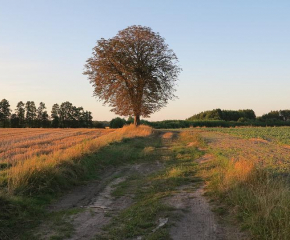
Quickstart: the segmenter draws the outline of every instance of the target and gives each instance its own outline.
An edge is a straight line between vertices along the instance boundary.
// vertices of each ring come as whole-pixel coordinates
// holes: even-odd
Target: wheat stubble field
[[[115,131],[112,129],[44,129],[39,129],[27,128],[25,129],[1,129],[0,136],[0,163],[6,163],[15,165],[17,162],[26,160],[36,156],[46,155],[56,151],[67,149],[80,143],[98,138],[109,133]]]

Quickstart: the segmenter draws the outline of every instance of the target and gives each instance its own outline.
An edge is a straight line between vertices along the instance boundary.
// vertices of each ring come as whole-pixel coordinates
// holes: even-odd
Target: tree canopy
[[[135,115],[135,124],[138,125],[140,121],[140,116],[147,117],[159,110],[166,105],[168,101],[174,98],[174,87],[181,69],[177,64],[178,60],[174,52],[169,48],[164,39],[157,33],[153,32],[151,28],[134,25],[118,32],[115,37],[108,39],[101,38],[93,49],[92,57],[88,59],[85,67],[86,69],[84,73],[87,76],[94,88],[94,95],[100,100],[112,107],[111,111],[123,116]]]
[[[11,114],[11,111],[9,101],[5,99],[2,99],[0,103],[0,121],[2,121],[5,128],[6,122],[9,118]]]

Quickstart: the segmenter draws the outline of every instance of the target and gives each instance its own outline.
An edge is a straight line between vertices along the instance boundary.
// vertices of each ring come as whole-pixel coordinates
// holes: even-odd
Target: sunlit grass
[[[289,239],[290,227],[290,193],[289,184],[286,178],[274,171],[269,169],[257,162],[255,157],[246,159],[241,157],[235,158],[228,158],[226,152],[216,152],[216,157],[213,161],[206,163],[202,166],[203,174],[207,181],[207,187],[208,191],[212,197],[217,199],[223,204],[228,204],[233,214],[237,216],[241,221],[243,228],[249,230],[253,235],[255,239]]]
[[[14,162],[13,165],[1,173],[2,177],[2,185],[6,186],[9,193],[18,192],[36,192],[49,190],[53,192],[53,188],[57,188],[59,187],[52,184],[57,182],[57,179],[61,180],[63,177],[70,178],[76,178],[83,171],[83,167],[80,162],[85,156],[97,151],[98,149],[111,143],[120,141],[125,138],[140,137],[149,136],[152,132],[152,128],[145,126],[136,127],[131,125],[94,139],[88,139],[65,149],[56,150],[48,154],[38,156],[34,156],[25,160],[25,161]]]

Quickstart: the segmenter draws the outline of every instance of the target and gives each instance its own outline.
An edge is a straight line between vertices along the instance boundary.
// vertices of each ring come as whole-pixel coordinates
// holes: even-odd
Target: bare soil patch
[[[110,182],[95,198],[91,199],[91,204],[84,206],[85,211],[81,212],[74,216],[73,216],[71,220],[75,230],[73,236],[69,239],[73,240],[90,239],[94,237],[97,234],[101,232],[104,225],[108,224],[113,214],[115,214],[121,210],[127,207],[132,203],[132,199],[128,196],[123,196],[119,198],[114,199],[111,194],[114,188],[113,186],[124,181],[125,181],[126,177],[120,177]],[[110,215],[106,214],[111,211]]]
[[[249,139],[250,141],[262,143],[269,143],[269,141],[264,139],[258,138],[253,138]]]
[[[164,139],[172,139],[173,135],[173,133],[171,132],[167,132],[163,134],[162,137]]]
[[[202,187],[193,192],[189,192],[182,189],[169,200],[168,203],[182,212],[182,217],[180,221],[171,229],[170,234],[173,240],[189,240],[196,239],[200,240],[219,239],[225,239],[224,232],[221,226],[217,222],[215,218],[214,213],[210,210],[210,206],[206,200],[203,196],[203,187]]]

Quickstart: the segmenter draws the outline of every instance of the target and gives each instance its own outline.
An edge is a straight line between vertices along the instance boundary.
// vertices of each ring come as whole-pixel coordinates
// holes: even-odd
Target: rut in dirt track
[[[246,239],[245,237],[239,230],[232,226],[225,225],[221,223],[216,215],[212,212],[212,208],[207,200],[204,196],[204,184],[202,184],[197,190],[193,184],[189,184],[181,187],[178,192],[165,201],[170,205],[180,211],[181,218],[170,230],[170,237],[174,240],[239,240]],[[213,156],[209,154],[207,154],[195,161],[201,164],[212,160]]]
[[[132,196],[125,195],[118,198],[113,197],[112,193],[116,185],[126,180],[131,174],[135,174],[137,173],[145,176],[155,171],[159,170],[164,166],[157,161],[153,165],[152,163],[148,164],[144,163],[127,166],[116,169],[112,169],[106,173],[101,181],[94,181],[84,186],[80,186],[76,188],[71,192],[63,197],[54,204],[50,206],[50,211],[55,212],[80,208],[84,210],[69,217],[65,220],[73,225],[74,231],[71,237],[65,239],[76,240],[88,240],[93,238],[98,234],[102,234],[102,228],[109,223],[113,216],[117,215],[122,210],[128,207],[133,203]],[[40,227],[39,232],[41,233],[39,237],[41,239],[49,239],[57,233],[46,223]]]

